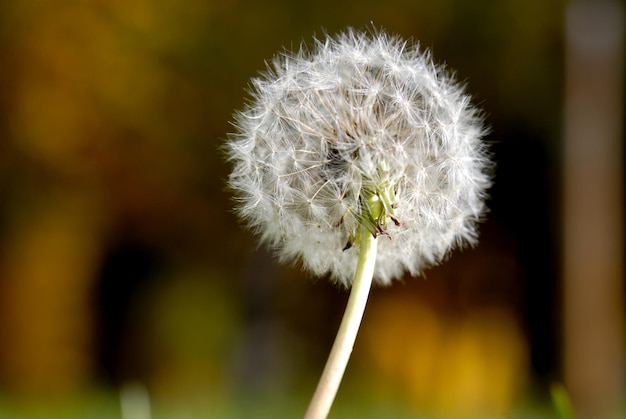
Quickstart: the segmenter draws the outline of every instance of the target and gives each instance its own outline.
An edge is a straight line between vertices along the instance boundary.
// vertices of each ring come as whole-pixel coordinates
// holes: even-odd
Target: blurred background
[[[454,252],[446,263],[417,278],[406,278],[390,287],[373,289],[356,346],[331,417],[389,418],[472,417],[557,418],[553,394],[569,394],[581,418],[619,417],[624,395],[623,152],[623,13],[621,3],[610,1],[481,1],[365,0],[298,2],[291,0],[109,0],[22,0],[0,4],[0,418],[284,418],[301,416],[316,385],[347,300],[347,291],[276,261],[234,217],[225,181],[229,171],[219,147],[228,135],[232,113],[244,105],[246,84],[281,47],[293,48],[317,35],[373,25],[415,40],[453,70],[486,113],[491,130],[488,138],[497,166],[488,219],[482,226],[479,246]]]

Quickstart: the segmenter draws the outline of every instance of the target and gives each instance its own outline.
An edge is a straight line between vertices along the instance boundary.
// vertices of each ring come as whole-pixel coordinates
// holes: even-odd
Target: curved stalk
[[[350,295],[343,318],[326,364],[304,418],[309,419],[323,419],[327,417],[340,384],[354,345],[366,305],[372,282],[377,250],[376,237],[362,225],[360,235],[360,250],[357,268]]]

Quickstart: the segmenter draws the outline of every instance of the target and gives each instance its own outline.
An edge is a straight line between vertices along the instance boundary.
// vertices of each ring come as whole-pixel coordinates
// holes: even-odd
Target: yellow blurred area
[[[12,47],[16,74],[11,86],[14,99],[9,127],[13,142],[20,151],[61,171],[81,167],[104,152],[115,153],[124,145],[118,137],[133,133],[154,147],[170,146],[173,126],[158,118],[178,81],[177,76],[158,62],[159,54],[177,48],[183,41],[181,31],[194,23],[177,19],[187,19],[187,15],[167,14],[167,10],[159,10],[163,15],[156,16],[155,5],[147,2],[129,7],[115,3],[101,6],[87,2],[68,2],[63,5],[48,5],[49,10],[35,8],[28,10],[15,10],[15,14],[30,12],[21,31],[15,34]]]
[[[51,391],[72,391],[78,389],[92,378],[93,361],[88,354],[91,349],[93,320],[83,314],[89,313],[89,296],[92,291],[92,281],[102,256],[102,244],[100,240],[103,226],[97,210],[92,203],[81,197],[69,196],[55,196],[39,208],[25,209],[24,219],[16,220],[12,229],[5,234],[0,302],[1,329],[4,344],[0,348],[0,369],[4,379],[16,391],[43,395]]]
[[[472,313],[466,318],[453,320],[438,314],[424,303],[416,302],[401,304],[396,300],[385,301],[371,308],[369,322],[365,327],[369,358],[382,377],[394,387],[386,391],[401,392],[406,400],[418,409],[431,409],[453,417],[479,417],[503,415],[510,409],[520,391],[524,388],[527,378],[527,354],[523,336],[507,309],[492,309]]]
[[[187,229],[207,229],[210,223],[195,218],[211,216],[201,211],[209,205],[200,196],[188,194],[184,178],[195,168],[189,157],[189,145],[180,138],[205,135],[198,132],[203,110],[195,108],[196,118],[177,108],[182,102],[189,108],[198,97],[190,82],[161,61],[189,42],[190,32],[205,22],[209,6],[203,1],[180,8],[176,3],[61,1],[48,3],[26,2],[2,5],[2,17],[10,30],[3,34],[3,61],[8,65],[3,72],[3,131],[5,135],[3,169],[3,229],[0,288],[1,314],[0,382],[10,394],[46,395],[76,391],[97,384],[98,313],[96,293],[106,255],[120,235],[143,241],[155,240],[155,247],[178,246],[166,237],[173,226],[160,227],[165,221]],[[167,119],[169,110],[186,118],[183,122]]]
[[[479,248],[455,252],[443,266],[426,271],[424,278],[405,278],[387,289],[374,289],[350,365],[331,418],[554,418],[548,388],[551,381],[561,381],[561,304],[558,170],[562,106],[564,1],[551,2],[359,1],[335,1],[165,0],[59,0],[48,2],[26,0],[0,4],[0,418],[123,417],[149,404],[155,417],[277,418],[302,416],[331,343],[348,294],[322,279],[312,280],[297,267],[283,267],[255,246],[255,237],[238,226],[224,182],[229,169],[219,148],[230,129],[231,113],[244,104],[245,88],[274,53],[350,25],[360,28],[379,26],[433,49],[435,59],[449,63],[486,112],[498,169]]]

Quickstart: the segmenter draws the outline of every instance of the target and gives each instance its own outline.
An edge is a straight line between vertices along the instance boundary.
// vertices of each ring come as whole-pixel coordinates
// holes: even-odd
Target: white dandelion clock
[[[480,112],[471,105],[469,97],[443,68],[434,64],[429,54],[397,37],[379,31],[372,34],[348,30],[340,35],[315,41],[314,47],[276,56],[264,75],[252,80],[251,101],[235,118],[236,132],[229,137],[227,154],[234,167],[228,182],[236,197],[236,212],[285,261],[300,261],[304,268],[317,275],[328,275],[338,282],[353,287],[345,318],[356,315],[356,329],[345,332],[355,337],[372,279],[384,285],[408,272],[413,275],[441,261],[453,247],[476,242],[477,226],[485,210],[484,199],[490,181],[487,151],[482,139],[485,132]],[[325,417],[331,404],[319,409],[315,394],[307,417]],[[324,374],[317,389],[328,386]]]

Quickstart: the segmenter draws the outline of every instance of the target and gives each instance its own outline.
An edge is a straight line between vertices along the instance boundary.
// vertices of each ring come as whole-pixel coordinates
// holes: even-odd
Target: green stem
[[[323,372],[304,418],[309,419],[323,419],[327,417],[338,389],[351,354],[364,312],[372,282],[376,257],[377,248],[376,239],[366,227],[362,226],[360,234],[360,246],[358,263],[347,306],[338,332]]]

